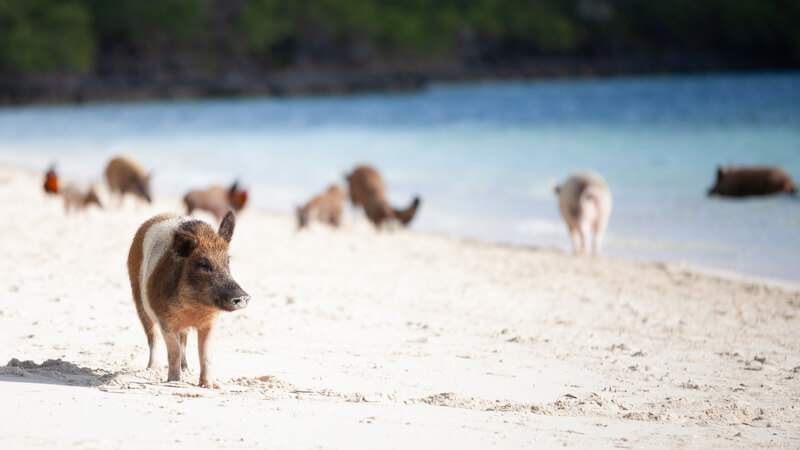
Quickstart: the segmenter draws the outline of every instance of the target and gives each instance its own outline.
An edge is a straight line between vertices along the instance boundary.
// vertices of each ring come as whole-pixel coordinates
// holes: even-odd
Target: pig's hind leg
[[[594,233],[593,250],[594,257],[600,255],[604,239],[608,227],[611,205],[609,198],[605,204],[605,207],[600,209],[601,213],[596,219],[593,228]]]
[[[149,317],[144,310],[141,301],[135,301],[136,308],[144,329],[147,339],[149,351],[149,359],[147,367],[149,369],[156,369],[160,368],[160,358],[158,354],[157,345],[159,333],[159,328]]]
[[[187,340],[189,332],[189,329],[183,329],[179,334],[180,345],[181,353],[181,370],[188,370],[188,364],[186,358],[186,350]]]
[[[573,250],[573,254],[580,254],[580,237],[579,232],[577,226],[568,220],[565,220],[571,240]]]
[[[588,245],[590,238],[590,225],[586,223],[583,219],[579,224],[578,231],[579,229],[580,245],[580,250],[577,254],[586,254]]]
[[[605,233],[606,227],[601,225],[595,227],[594,231],[593,250],[593,256],[598,256],[600,255]]]
[[[149,348],[149,359],[147,369],[156,369],[160,368],[161,362],[158,352],[157,348],[157,344],[159,332],[157,327],[151,322],[149,329],[149,332],[146,327],[145,331],[147,335],[148,344]]]
[[[571,228],[570,232],[573,248],[573,254],[578,255],[582,253],[582,236],[577,228]]]

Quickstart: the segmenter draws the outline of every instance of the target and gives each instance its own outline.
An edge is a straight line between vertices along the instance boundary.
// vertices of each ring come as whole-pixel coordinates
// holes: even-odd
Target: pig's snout
[[[242,309],[246,307],[250,299],[250,295],[238,286],[238,284],[233,284],[232,289],[228,290],[218,301],[219,307],[224,310],[231,311]]]
[[[248,303],[250,299],[250,295],[242,295],[244,296],[237,297],[230,300],[230,303],[234,310],[235,309],[241,309],[247,306]]]

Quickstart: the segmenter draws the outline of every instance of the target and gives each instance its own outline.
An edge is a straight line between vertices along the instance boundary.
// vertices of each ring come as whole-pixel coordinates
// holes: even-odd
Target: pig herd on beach
[[[223,311],[234,311],[247,307],[250,297],[234,279],[230,272],[228,251],[235,227],[235,213],[244,207],[249,194],[235,183],[229,188],[218,186],[188,192],[183,199],[188,215],[161,214],[148,219],[137,230],[129,251],[127,265],[135,307],[145,332],[149,350],[148,369],[159,369],[162,363],[158,351],[160,338],[165,342],[167,350],[168,382],[182,382],[187,368],[186,349],[189,330],[197,330],[200,367],[199,385],[208,388],[220,388],[213,374],[211,344],[216,317]],[[378,228],[392,221],[408,226],[422,202],[417,196],[406,209],[395,209],[388,202],[382,178],[376,170],[368,166],[359,166],[347,176],[348,192],[336,184],[297,209],[298,226],[302,229],[313,219],[337,227],[341,224],[343,205],[348,194],[354,206],[362,206],[369,220]],[[111,196],[117,196],[120,204],[127,193],[151,204],[150,175],[133,159],[115,156],[108,164],[104,173]],[[62,187],[55,170],[52,166],[45,174],[44,190],[48,193],[62,195],[66,211],[85,209],[91,204],[102,206],[93,186],[82,189],[71,183]],[[216,231],[207,223],[187,216],[198,209],[210,212],[220,225]]]
[[[235,181],[229,188],[218,186],[188,192],[183,199],[187,215],[160,214],[147,220],[137,230],[129,251],[127,265],[135,307],[145,332],[149,350],[148,369],[160,369],[162,364],[158,350],[159,336],[167,346],[168,382],[184,382],[183,371],[187,369],[186,348],[188,333],[193,328],[197,330],[200,367],[199,385],[209,388],[219,388],[212,369],[211,341],[216,317],[222,312],[239,310],[247,306],[250,298],[230,274],[228,250],[236,224],[235,214],[247,203],[248,192]],[[360,165],[346,176],[347,190],[336,183],[296,209],[298,229],[306,228],[313,220],[336,227],[341,226],[344,204],[348,197],[354,207],[361,207],[369,221],[378,229],[393,222],[407,227],[421,206],[421,198],[415,197],[405,209],[397,209],[388,202],[383,181],[378,171],[368,165]],[[588,253],[591,241],[591,254],[599,255],[612,210],[612,194],[603,177],[596,172],[577,172],[555,188],[560,212],[566,224],[576,254]],[[709,195],[740,197],[786,193],[797,194],[797,187],[789,174],[778,168],[750,167],[724,169],[719,167],[715,184],[709,191]],[[111,196],[117,196],[120,203],[127,193],[148,203],[152,202],[149,174],[131,158],[115,157],[108,164],[104,173]],[[63,196],[65,211],[86,209],[91,204],[103,207],[94,187],[81,188],[71,182],[63,186],[52,166],[45,174],[44,191]],[[214,216],[220,226],[215,230],[208,223],[188,217],[194,210],[205,210]]]

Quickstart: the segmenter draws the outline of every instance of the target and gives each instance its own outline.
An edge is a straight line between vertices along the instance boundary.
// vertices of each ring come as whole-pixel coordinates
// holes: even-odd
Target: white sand
[[[516,248],[403,231],[378,234],[362,221],[351,232],[335,232],[323,227],[296,234],[292,217],[247,209],[240,215],[232,246],[232,274],[254,298],[246,310],[221,316],[215,359],[222,390],[206,390],[190,384],[165,384],[166,369],[146,372],[147,344],[132,302],[125,262],[130,241],[141,222],[157,212],[180,210],[178,200],[160,198],[152,207],[126,205],[64,217],[60,198],[44,197],[39,174],[0,167],[0,249],[0,365],[13,359],[34,361],[0,367],[0,439],[3,448],[30,447],[133,448],[174,447],[177,442],[188,448],[524,448],[561,446],[598,447],[800,447],[800,288],[726,278],[672,266],[605,259],[577,258],[556,251]],[[190,381],[198,382],[195,335],[189,341]]]

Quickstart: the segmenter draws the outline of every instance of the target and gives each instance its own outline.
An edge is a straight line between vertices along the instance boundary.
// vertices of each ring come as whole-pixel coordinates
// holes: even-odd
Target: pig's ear
[[[173,246],[180,257],[188,257],[198,245],[197,239],[191,234],[178,228],[174,235]]]
[[[230,244],[235,226],[235,219],[233,211],[228,211],[221,222],[218,234],[226,241]]]

